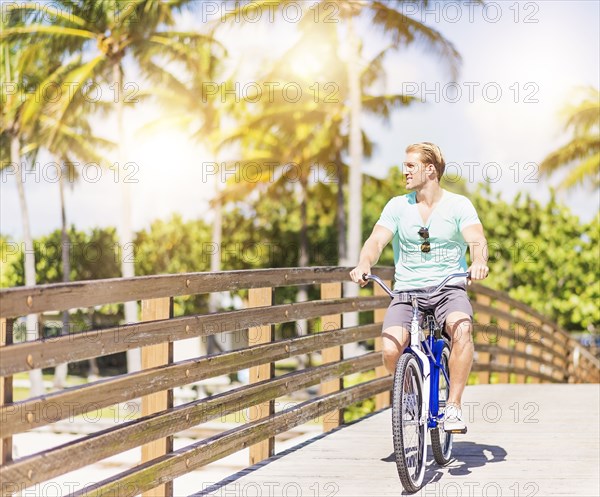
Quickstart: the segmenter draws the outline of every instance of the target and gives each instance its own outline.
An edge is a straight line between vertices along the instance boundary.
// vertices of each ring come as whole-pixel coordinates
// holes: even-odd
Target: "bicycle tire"
[[[434,459],[439,465],[444,466],[448,464],[451,460],[453,436],[451,433],[446,433],[443,428],[443,423],[438,422],[438,426],[430,431],[431,437],[431,442]],[[440,377],[439,379],[438,400],[441,408],[442,400],[448,399],[449,391],[449,385],[446,381],[443,373],[440,368],[439,373]],[[444,338],[444,345],[442,350],[441,361],[444,368],[449,376],[449,370],[448,366],[449,362],[450,348],[447,340]]]
[[[395,369],[392,408],[392,423],[394,447],[397,470],[402,484],[405,490],[410,493],[415,493],[422,487],[424,478],[427,446],[426,441],[426,422],[422,419],[423,393],[423,379],[420,367],[415,357],[409,353],[405,353],[400,358]]]

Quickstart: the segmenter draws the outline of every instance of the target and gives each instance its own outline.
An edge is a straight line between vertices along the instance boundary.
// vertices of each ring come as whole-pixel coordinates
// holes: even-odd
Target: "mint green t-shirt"
[[[465,227],[475,224],[481,224],[475,209],[470,200],[464,196],[444,190],[442,197],[431,213],[425,225],[417,208],[416,192],[392,198],[386,205],[377,223],[394,233],[392,242],[395,266],[395,290],[404,290],[437,285],[449,274],[466,271],[467,267],[465,256],[467,245],[461,233]],[[428,254],[421,251],[422,240],[418,232],[421,227],[427,227],[429,231],[431,249]]]

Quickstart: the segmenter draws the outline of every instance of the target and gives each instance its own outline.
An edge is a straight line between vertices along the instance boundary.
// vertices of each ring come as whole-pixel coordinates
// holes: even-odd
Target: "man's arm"
[[[471,280],[481,280],[487,277],[489,270],[487,265],[488,255],[487,241],[484,234],[482,224],[473,224],[462,229],[462,234],[465,241],[469,246],[472,263],[468,270],[471,274]]]
[[[393,239],[393,233],[388,229],[380,225],[375,225],[371,235],[364,244],[360,253],[358,266],[350,272],[351,279],[355,282],[360,283],[362,287],[367,284],[362,278],[363,273],[370,274],[371,267],[376,264],[384,248]]]

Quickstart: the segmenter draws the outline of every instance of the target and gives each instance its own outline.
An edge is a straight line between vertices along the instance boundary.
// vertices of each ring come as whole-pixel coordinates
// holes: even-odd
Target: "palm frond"
[[[363,95],[362,102],[363,110],[368,113],[381,118],[385,124],[389,124],[392,111],[402,107],[405,107],[417,101],[417,97],[401,94],[394,94],[390,95],[379,95],[377,96]]]
[[[15,2],[5,3],[2,9],[4,16],[13,12],[25,12],[30,11],[39,15],[37,16],[49,17],[69,23],[81,27],[85,27],[87,24],[86,20],[78,16],[72,10],[62,9],[58,9],[52,6],[52,4],[41,4],[38,2],[28,2],[19,4]]]
[[[558,187],[565,189],[569,189],[579,185],[586,185],[595,188],[600,187],[600,152],[596,152],[578,165],[575,169],[573,169],[561,183]]]
[[[459,68],[462,62],[462,57],[452,43],[448,40],[438,31],[404,14],[400,11],[380,1],[374,1],[369,5],[373,13],[372,20],[375,25],[381,28],[385,36],[390,36],[394,47],[413,44],[421,45],[439,55],[448,65],[453,80],[457,78]]]
[[[66,114],[74,100],[74,96],[80,94],[85,82],[91,78],[98,66],[106,62],[104,55],[99,55],[88,62],[80,65],[64,76],[69,83],[74,85],[77,90],[74,92],[65,92],[58,102],[49,106],[50,111],[55,117],[59,123],[63,122]]]
[[[383,65],[384,59],[391,46],[388,46],[383,49],[374,57],[370,60],[361,75],[361,86],[363,89],[367,89],[376,82],[384,80],[385,74],[385,69]]]
[[[593,136],[588,136],[584,137],[577,137],[573,139],[568,143],[545,157],[539,167],[541,175],[549,175],[560,168],[579,160],[585,160],[589,155],[600,151],[600,138]]]
[[[9,40],[17,38],[19,35],[32,34],[45,34],[52,35],[56,37],[61,37],[72,36],[89,39],[96,39],[97,35],[94,33],[86,30],[55,25],[45,25],[38,24],[28,26],[3,29],[0,33],[0,39],[5,39]]]
[[[566,128],[573,128],[576,134],[587,134],[590,130],[600,128],[600,93],[597,88],[590,87],[580,89],[583,98],[575,105],[566,107],[563,112],[566,114],[567,118],[565,125]]]

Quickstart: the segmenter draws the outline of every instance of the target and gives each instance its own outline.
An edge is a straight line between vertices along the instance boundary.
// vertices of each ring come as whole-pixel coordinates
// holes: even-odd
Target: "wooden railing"
[[[371,296],[342,298],[342,281],[348,281],[349,268],[321,267],[169,275],[92,281],[18,288],[0,291],[0,322],[2,329],[0,352],[1,493],[8,496],[132,448],[143,447],[140,465],[75,492],[70,495],[172,495],[173,479],[250,446],[250,465],[274,454],[274,436],[321,416],[326,431],[343,423],[342,409],[363,399],[375,397],[377,409],[387,407],[392,381],[383,368],[380,350],[381,322],[390,299],[377,288]],[[561,330],[538,313],[500,293],[474,284],[476,358],[474,366],[479,382],[598,382],[599,362]],[[12,398],[12,374],[106,355],[141,347],[142,370],[15,402]],[[12,343],[12,326],[15,318],[32,313],[40,313],[130,301],[141,301],[141,322],[42,340]],[[72,417],[141,398],[143,416],[87,435],[72,442],[12,460],[12,436]],[[249,289],[247,309],[173,318],[173,297]],[[249,334],[247,348],[173,362],[173,341],[244,330]],[[208,378],[238,371],[250,367],[250,383],[220,394],[173,407],[173,389]],[[173,436],[179,432],[217,418],[248,409],[249,421],[232,429],[174,451]],[[274,288],[298,285],[320,285],[320,300],[272,306]],[[303,319],[320,319],[320,332],[288,339],[274,340],[273,325]],[[274,377],[274,361],[320,351],[323,364]],[[276,413],[276,398],[320,384],[320,395]],[[342,345],[374,338],[376,350],[357,357],[343,359]],[[342,328],[341,313],[374,311],[374,323]],[[375,369],[375,378],[345,389],[341,380],[348,375]],[[389,281],[393,275],[392,268],[377,268],[374,273]]]
[[[478,382],[483,383],[497,382],[502,383],[514,382],[521,383],[559,382],[578,383],[598,383],[600,379],[600,368],[598,359],[567,333],[547,318],[524,304],[509,297],[504,293],[492,290],[480,284],[472,284],[471,299],[474,311],[474,325],[475,357],[472,371],[477,372]]]

